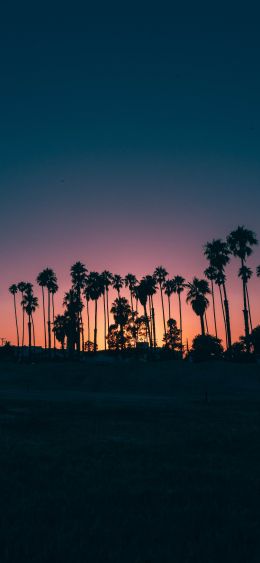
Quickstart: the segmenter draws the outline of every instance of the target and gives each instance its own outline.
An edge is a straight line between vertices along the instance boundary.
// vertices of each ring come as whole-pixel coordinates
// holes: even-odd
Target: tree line
[[[158,347],[154,295],[159,291],[163,321],[163,347],[182,354],[183,350],[183,333],[182,306],[183,292],[186,291],[186,301],[200,320],[202,338],[208,334],[207,311],[211,297],[214,323],[214,337],[219,343],[215,299],[215,291],[218,289],[225,330],[225,346],[228,351],[233,346],[229,303],[226,279],[226,267],[233,256],[239,260],[238,274],[242,284],[242,307],[244,322],[244,331],[243,340],[246,351],[250,351],[253,330],[248,285],[253,273],[247,262],[258,242],[254,232],[242,226],[238,226],[236,230],[232,231],[225,240],[215,239],[206,243],[203,249],[208,265],[204,272],[205,277],[201,279],[195,277],[189,282],[180,275],[176,275],[171,279],[163,266],[156,267],[153,274],[144,276],[140,281],[130,272],[124,277],[106,270],[101,273],[93,271],[89,272],[84,264],[78,261],[70,268],[71,288],[64,295],[63,303],[64,313],[55,315],[55,296],[58,290],[57,276],[52,268],[45,268],[38,275],[36,281],[41,290],[41,301],[43,317],[44,339],[44,346],[46,350],[56,349],[57,340],[63,350],[67,349],[71,352],[96,352],[98,348],[98,303],[102,301],[104,329],[104,350],[120,350],[137,347],[141,342],[145,342],[152,350]],[[39,300],[34,294],[34,287],[32,283],[22,281],[9,287],[13,299],[18,347],[24,346],[27,341],[30,350],[35,343],[34,313],[39,306]],[[171,298],[174,293],[178,298],[178,321],[172,318],[171,309]],[[17,299],[19,293],[22,312],[22,326],[19,327],[17,311]],[[93,338],[92,336],[89,306],[90,301],[94,301]],[[112,287],[117,293],[116,299],[109,306],[109,292]],[[122,287],[128,288],[129,300],[121,296]],[[86,311],[86,327],[82,317],[84,307]],[[260,278],[260,265],[255,272]]]

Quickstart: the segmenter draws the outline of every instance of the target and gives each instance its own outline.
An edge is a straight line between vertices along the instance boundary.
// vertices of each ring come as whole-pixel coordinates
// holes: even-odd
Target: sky
[[[258,15],[251,7],[231,9],[190,7],[189,3],[178,9],[172,4],[128,5],[101,5],[72,12],[68,10],[27,15],[23,10],[1,33],[0,46],[1,87],[0,92],[0,171],[1,217],[0,336],[15,342],[15,329],[9,285],[22,280],[33,282],[41,269],[49,265],[57,272],[60,289],[57,299],[57,310],[61,310],[62,296],[69,287],[69,268],[77,260],[84,262],[89,270],[108,270],[125,275],[129,270],[139,277],[153,271],[157,265],[163,264],[171,275],[180,274],[190,281],[194,275],[201,277],[206,266],[202,246],[209,240],[225,236],[240,223],[254,230],[259,234],[260,182],[260,71],[260,39],[257,27]],[[234,259],[227,272],[233,334],[236,339],[243,331],[241,283],[237,280],[238,263]],[[255,324],[260,321],[260,281],[255,275],[249,286]],[[188,307],[184,305],[184,333],[190,340],[199,330],[199,321]],[[41,310],[36,315],[37,341],[42,344]],[[260,248],[248,262],[253,269],[260,262]],[[158,320],[162,328],[161,312],[158,305]],[[98,338],[102,347],[102,329]],[[177,302],[173,313],[177,319]]]

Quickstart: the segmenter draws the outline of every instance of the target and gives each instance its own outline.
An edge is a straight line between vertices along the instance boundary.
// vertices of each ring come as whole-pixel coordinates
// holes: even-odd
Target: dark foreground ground
[[[222,562],[251,563],[260,562],[260,365],[203,364],[197,365],[173,363],[151,364],[119,364],[113,365],[44,365],[20,366],[8,364],[0,366],[0,559],[1,563],[55,563],[70,561],[74,563],[216,563]]]

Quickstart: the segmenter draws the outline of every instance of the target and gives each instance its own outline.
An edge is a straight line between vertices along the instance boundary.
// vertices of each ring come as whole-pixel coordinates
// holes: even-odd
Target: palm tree
[[[138,284],[136,276],[133,274],[129,273],[124,277],[125,287],[129,288],[130,295],[130,299],[132,312],[133,314],[134,309],[133,304],[134,292],[135,286]]]
[[[216,281],[216,278],[218,273],[216,268],[212,266],[209,266],[209,267],[205,269],[204,274],[207,279],[211,282],[211,291],[212,297],[213,311],[214,321],[215,333],[215,337],[218,338],[217,327],[216,317],[215,298],[214,289],[214,285],[213,281],[217,282]]]
[[[164,292],[168,299],[168,320],[172,319],[171,318],[171,303],[170,298],[174,291],[173,286],[173,280],[168,279],[168,280],[165,281],[163,286]]]
[[[147,306],[148,290],[147,283],[145,279],[142,279],[140,283],[136,286],[135,291],[138,299],[143,307],[146,326],[148,332],[149,340],[150,347],[152,348],[152,339],[149,322],[147,311]]]
[[[103,288],[103,279],[101,275],[99,273],[95,272],[90,272],[88,276],[88,287],[89,295],[90,299],[94,301],[95,303],[95,313],[94,336],[94,353],[96,353],[97,349],[97,306],[98,300],[102,294]]]
[[[179,275],[177,275],[172,279],[173,293],[177,293],[178,297],[179,307],[180,329],[181,343],[181,349],[182,351],[183,341],[182,318],[182,316],[181,294],[185,288],[186,287],[185,280],[186,279]]]
[[[227,297],[226,285],[225,268],[230,260],[230,250],[226,242],[225,242],[220,239],[213,239],[212,243],[208,241],[204,247],[204,254],[209,261],[211,267],[216,268],[219,282],[220,283],[219,287],[222,287],[224,296],[224,308],[225,316],[224,321],[226,329],[227,348],[230,348],[232,344],[231,333],[230,318],[229,309],[229,305]]]
[[[58,285],[57,283],[53,278],[49,284],[48,284],[52,302],[52,323],[54,327],[55,314],[54,297],[58,290]],[[53,331],[54,337],[54,350],[56,347],[56,335],[55,331]]]
[[[102,272],[100,275],[100,279],[102,291],[103,299],[103,304],[104,322],[104,348],[106,352],[107,346],[107,336],[106,332],[107,330],[106,311],[106,280],[103,276]]]
[[[163,266],[159,266],[155,269],[154,274],[154,276],[156,280],[156,281],[159,285],[161,297],[162,311],[163,315],[164,335],[166,334],[166,325],[164,308],[163,293],[163,286],[165,281],[168,274],[166,270]]]
[[[26,289],[25,289],[22,301],[22,306],[28,317],[28,337],[29,351],[29,355],[31,355],[32,337],[33,314],[38,306],[38,298],[33,295],[33,288],[32,284],[28,283],[27,285],[26,283]]]
[[[230,234],[227,238],[227,242],[230,250],[233,256],[240,258],[241,264],[241,269],[243,269],[245,265],[246,259],[253,253],[252,247],[258,244],[256,236],[254,232],[248,229],[243,226],[238,226],[238,228],[230,233]],[[243,297],[243,302],[244,310],[243,308],[245,331],[245,336],[246,346],[248,353],[250,350],[250,336],[248,312],[247,299],[247,283],[246,276],[242,275]]]
[[[65,347],[66,329],[66,325],[67,321],[66,319],[66,315],[62,315],[58,314],[54,319],[53,326],[53,330],[55,337],[61,345],[62,350],[64,351]]]
[[[252,333],[253,328],[252,323],[251,310],[249,297],[248,286],[248,282],[251,278],[253,274],[253,272],[249,267],[245,266],[244,266],[239,269],[239,271],[238,276],[241,278],[245,285],[246,289],[246,294],[248,309],[250,326],[250,330]]]
[[[79,302],[82,303],[81,296],[85,286],[86,279],[87,269],[85,265],[78,260],[71,268],[70,272],[72,281],[72,287],[76,292]],[[84,351],[84,329],[82,317],[82,313],[83,303],[81,307],[78,312],[77,321],[78,326],[77,333],[78,340],[77,341],[77,350],[79,354],[81,347],[80,342],[80,337],[82,337],[82,351]]]
[[[209,302],[206,295],[210,293],[208,282],[205,280],[194,277],[192,283],[187,283],[188,291],[186,299],[187,303],[191,303],[192,308],[196,315],[200,317],[201,327],[201,334],[205,337],[205,324],[204,319],[206,310],[209,304]]]
[[[111,309],[111,313],[113,314],[116,325],[120,325],[120,333],[121,349],[125,348],[124,347],[125,340],[124,335],[124,328],[127,323],[132,312],[131,308],[127,299],[123,297],[119,298],[116,298],[112,305]]]
[[[83,307],[81,300],[79,302],[77,291],[73,288],[66,292],[63,301],[63,306],[66,307],[65,315],[66,319],[67,341],[67,347],[71,353],[73,353],[77,344],[79,339],[78,335],[78,331],[80,330],[78,319]]]
[[[14,284],[9,287],[9,292],[13,295],[14,307],[15,319],[16,327],[17,339],[17,343],[18,349],[20,344],[19,341],[19,332],[17,314],[16,299],[16,295],[18,291],[18,286],[15,284]]]
[[[118,295],[119,299],[120,297],[120,291],[122,288],[124,284],[124,280],[119,274],[115,274],[113,277],[112,283],[112,287],[117,291]]]
[[[42,298],[43,312],[44,332],[44,336],[45,350],[47,347],[47,343],[46,324],[46,320],[45,301],[45,294],[43,289],[47,287],[48,279],[48,270],[46,269],[41,272],[38,275],[36,279],[38,285],[41,287],[42,291]]]
[[[109,287],[112,285],[113,277],[112,273],[107,270],[104,270],[101,275],[102,275],[103,280],[105,288],[106,298],[106,312],[107,330],[106,329],[107,334],[108,334],[110,322],[109,319],[109,300],[108,296],[109,292]]]
[[[155,276],[147,275],[142,278],[143,281],[146,285],[146,289],[149,302],[149,306],[151,323],[151,337],[153,344],[153,345],[155,349],[157,345],[156,336],[156,330],[155,319],[154,306],[153,297],[156,293],[157,289]]]
[[[25,311],[23,307],[22,308],[22,347],[24,346],[24,342],[25,326]],[[25,282],[22,281],[17,284],[18,289],[21,294],[21,302],[23,299],[24,294],[26,287],[26,282]]]

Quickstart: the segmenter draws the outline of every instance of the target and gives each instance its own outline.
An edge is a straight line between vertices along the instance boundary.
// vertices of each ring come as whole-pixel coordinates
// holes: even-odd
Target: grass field
[[[0,365],[0,435],[1,453],[0,476],[0,563],[55,563],[70,561],[74,563],[217,563],[221,562],[254,563],[260,561],[260,365],[164,363],[117,363],[113,365],[96,365],[89,362],[82,364],[24,365],[4,364]]]

